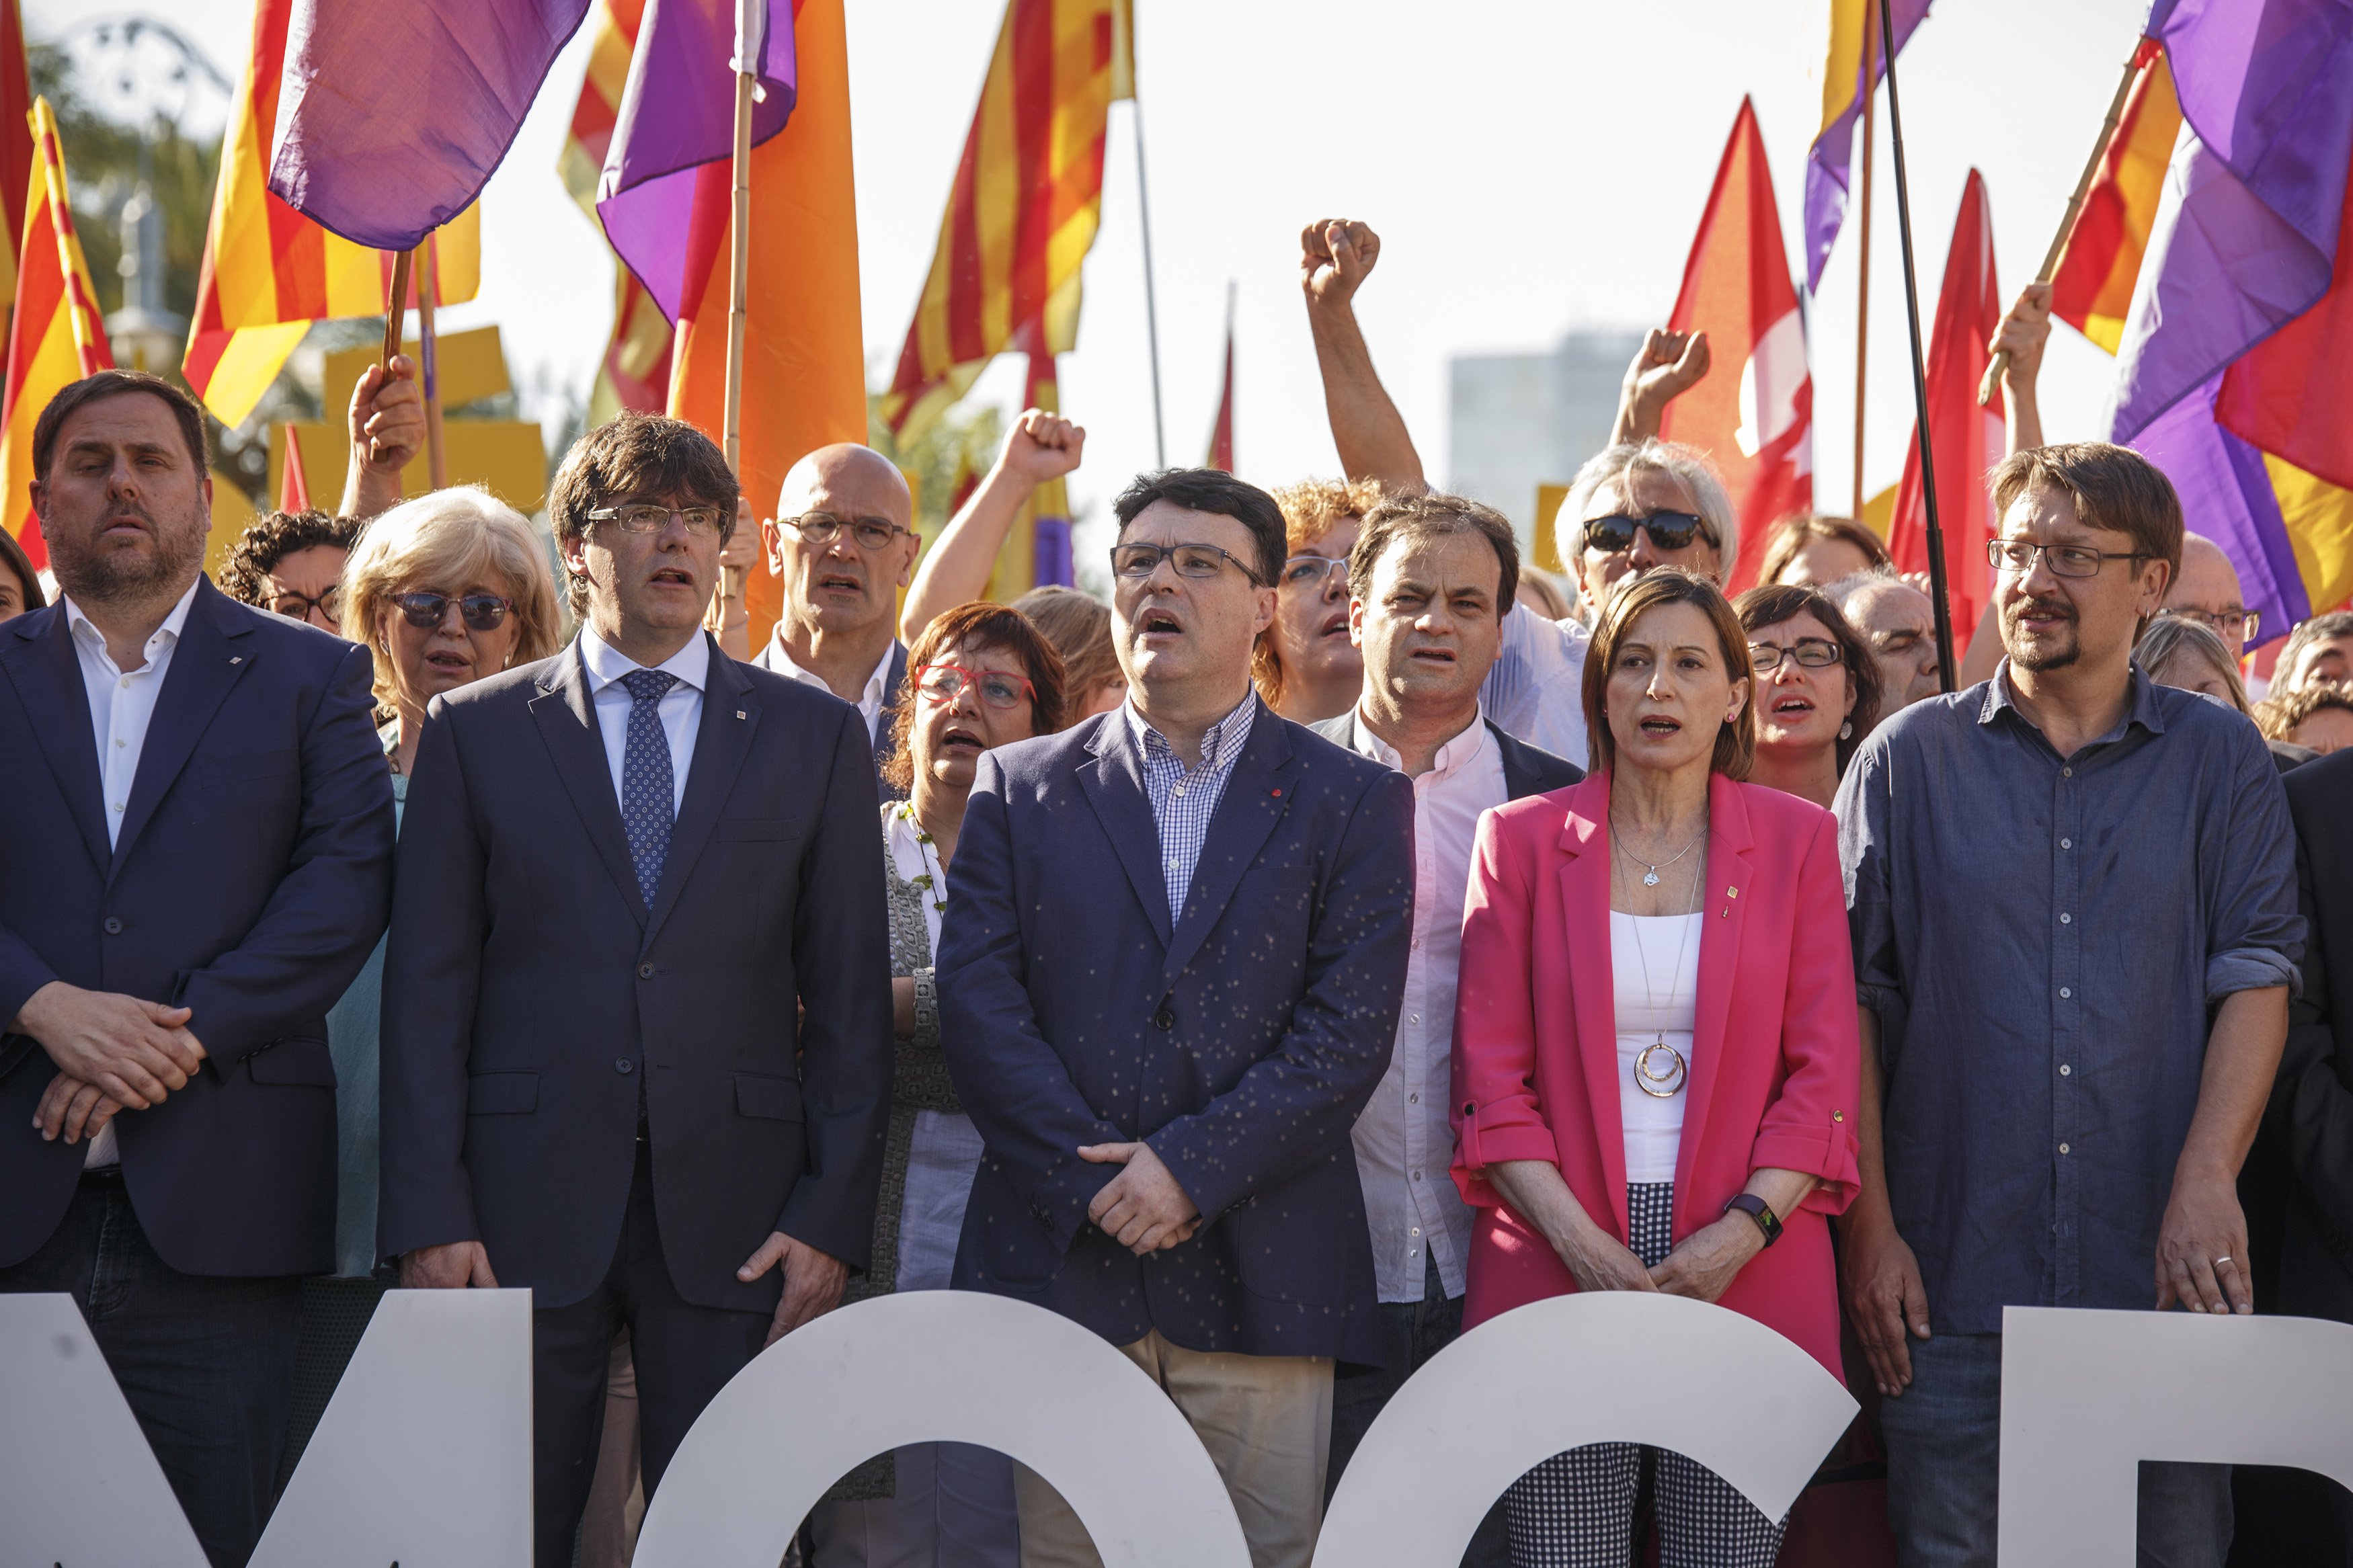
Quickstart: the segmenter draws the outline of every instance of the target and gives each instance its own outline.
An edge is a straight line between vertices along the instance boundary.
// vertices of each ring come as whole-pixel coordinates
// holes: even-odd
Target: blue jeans
[[[269,1514],[291,1413],[301,1311],[300,1278],[247,1279],[182,1274],[158,1257],[141,1227],[119,1171],[85,1174],[58,1228],[29,1258],[0,1272],[0,1292],[64,1292],[74,1298],[213,1568],[244,1568]]]
[[[1902,1568],[1996,1568],[2001,1342],[2000,1334],[1941,1334],[1926,1342],[1909,1341],[1914,1380],[1901,1396],[1883,1401],[1880,1419],[1888,1457],[1889,1511]],[[2137,1526],[2137,1561],[2141,1568],[2223,1568],[2232,1532],[2229,1466],[2147,1462],[2141,1467]]]

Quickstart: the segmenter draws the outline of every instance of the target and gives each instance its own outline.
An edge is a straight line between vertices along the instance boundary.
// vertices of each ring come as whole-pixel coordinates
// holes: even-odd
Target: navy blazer
[[[335,1085],[324,1016],[359,972],[385,928],[395,827],[390,777],[372,721],[368,651],[295,621],[237,604],[200,580],[158,698],[115,844],[111,849],[88,695],[64,609],[53,605],[0,625],[0,1026],[51,980],[187,1007],[208,1059],[188,1085],[152,1110],[121,1111],[114,1121],[125,1181],[142,1227],[161,1258],[184,1273],[248,1278],[332,1269],[336,1203]],[[46,1142],[29,1123],[56,1068],[29,1037],[3,1037],[0,1055],[0,1268],[23,1262],[56,1231],[75,1192],[89,1145]]]
[[[641,1092],[650,1131],[657,1221],[671,1279],[685,1300],[722,1310],[773,1311],[782,1289],[777,1270],[746,1285],[734,1271],[776,1230],[861,1268],[870,1244],[888,1118],[892,1049],[889,952],[871,751],[858,710],[814,688],[730,659],[712,645],[697,740],[661,879],[649,910],[639,889],[578,646],[434,700],[407,793],[385,981],[379,1248],[385,1254],[479,1239],[501,1286],[532,1288],[542,1309],[578,1302],[604,1279],[615,1258],[634,1169]]]
[[[894,637],[884,685],[883,696],[871,743],[878,788],[883,799],[905,799],[907,792],[885,777],[885,770],[895,752],[895,731],[900,703],[905,699],[909,669],[907,647]],[[776,669],[776,640],[772,635],[749,662],[758,668],[786,673]]]
[[[1413,887],[1412,793],[1404,776],[1335,746],[1261,705],[1211,824],[1181,919],[1172,925],[1139,752],[1122,710],[983,754],[954,860],[937,970],[944,1046],[958,1094],[987,1144],[965,1216],[954,1284],[1031,1300],[1122,1344],[1155,1330],[1193,1350],[1381,1362],[1375,1283],[1351,1129],[1389,1061],[1405,974]],[[1205,1222],[1192,1240],[1140,1260],[1087,1222],[1088,1205],[1120,1168],[1078,1159],[1081,1144],[1146,1140],[1199,1208]]]

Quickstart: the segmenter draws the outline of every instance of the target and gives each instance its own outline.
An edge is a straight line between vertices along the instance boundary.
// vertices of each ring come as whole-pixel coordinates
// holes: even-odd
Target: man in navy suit
[[[301,1275],[331,1269],[336,1203],[335,1082],[323,1019],[385,928],[394,830],[390,781],[371,722],[369,654],[319,630],[227,600],[202,575],[211,496],[201,411],[183,392],[152,375],[106,371],[69,386],[42,412],[35,430],[32,499],[62,592],[59,603],[0,627],[0,1290],[71,1293],[215,1568],[240,1568],[266,1522],[291,1410]]]
[[[1258,1568],[1306,1568],[1320,1516],[1335,1359],[1378,1364],[1382,1352],[1367,1229],[1350,1130],[1388,1063],[1399,1008],[1413,898],[1412,791],[1405,777],[1276,716],[1250,690],[1251,645],[1272,617],[1285,530],[1271,496],[1222,472],[1181,469],[1141,479],[1116,501],[1114,636],[1131,701],[1071,730],[984,754],[955,857],[937,973],[943,1037],[958,1092],[987,1143],[964,1223],[954,1283],[1029,1300],[1063,1313],[1122,1347],[1187,1414],[1226,1479]],[[1082,1527],[1049,1486],[1024,1472],[1018,1491],[1024,1568],[1097,1562]]]
[[[575,442],[551,487],[550,510],[582,633],[564,653],[435,699],[407,794],[385,982],[381,1241],[409,1287],[522,1286],[534,1290],[535,1552],[542,1568],[568,1568],[601,1437],[610,1350],[620,1326],[630,1330],[648,1495],[705,1405],[766,1343],[839,1303],[849,1268],[866,1265],[888,1120],[892,1054],[890,970],[870,738],[857,709],[822,691],[727,658],[701,628],[737,493],[720,450],[682,421],[627,414]]]

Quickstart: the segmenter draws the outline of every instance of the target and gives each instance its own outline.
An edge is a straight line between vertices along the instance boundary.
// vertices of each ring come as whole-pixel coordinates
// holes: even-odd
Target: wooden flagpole
[[[398,354],[401,345],[412,263],[410,251],[396,252],[393,271],[386,294],[385,335],[379,363],[388,375],[391,360]]]
[[[436,491],[447,487],[448,481],[442,407],[438,381],[436,311],[438,290],[438,235],[429,232],[417,252],[417,289],[420,350],[419,362],[427,428],[429,487]]]
[[[1879,37],[1877,11],[1866,5],[1862,59],[1862,169],[1860,182],[1858,303],[1856,331],[1853,461],[1850,518],[1862,524],[1865,502],[1863,469],[1867,372],[1868,311],[1875,142],[1876,56]]]
[[[726,374],[723,417],[723,445],[725,460],[741,483],[741,417],[743,371],[748,295],[749,234],[753,107],[758,88],[757,76],[766,19],[766,0],[737,0],[733,166],[732,245]],[[738,598],[744,593],[744,569],[737,566],[722,567],[722,596]]]

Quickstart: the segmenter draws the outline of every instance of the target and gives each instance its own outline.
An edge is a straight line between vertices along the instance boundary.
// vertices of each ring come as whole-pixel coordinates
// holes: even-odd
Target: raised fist
[[[1023,411],[1008,433],[997,462],[1008,474],[1034,486],[1068,475],[1080,467],[1086,433],[1082,426],[1044,410],[1033,408]]]
[[[1302,284],[1313,304],[1337,306],[1346,304],[1377,264],[1380,247],[1379,237],[1366,224],[1357,220],[1326,219],[1311,224],[1302,232]]]

